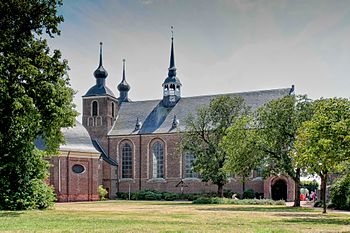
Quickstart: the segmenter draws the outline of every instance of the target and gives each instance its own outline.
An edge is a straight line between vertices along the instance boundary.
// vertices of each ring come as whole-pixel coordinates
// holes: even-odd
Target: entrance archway
[[[278,180],[272,184],[271,189],[272,199],[275,200],[287,200],[287,185],[286,181],[285,181],[281,179]]]

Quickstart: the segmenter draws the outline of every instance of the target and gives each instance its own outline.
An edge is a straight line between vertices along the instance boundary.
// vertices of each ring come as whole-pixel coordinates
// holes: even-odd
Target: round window
[[[74,166],[73,164],[72,170],[73,172],[79,174],[84,172],[85,171],[85,167],[79,164],[75,164]]]

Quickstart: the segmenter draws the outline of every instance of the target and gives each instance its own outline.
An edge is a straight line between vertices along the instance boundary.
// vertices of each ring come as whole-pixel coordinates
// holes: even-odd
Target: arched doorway
[[[278,179],[277,181],[272,184],[271,189],[272,199],[275,200],[287,200],[287,186],[286,181],[282,180],[283,179]]]

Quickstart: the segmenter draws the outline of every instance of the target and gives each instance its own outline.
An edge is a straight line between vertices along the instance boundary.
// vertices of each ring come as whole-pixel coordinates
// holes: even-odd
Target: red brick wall
[[[119,192],[128,192],[130,186],[131,192],[139,190],[143,190],[147,189],[181,193],[181,188],[175,185],[183,179],[188,187],[184,187],[184,193],[217,192],[217,186],[206,182],[202,182],[198,179],[188,178],[184,178],[183,158],[179,150],[177,144],[180,137],[176,134],[153,134],[151,135],[133,135],[113,137],[109,137],[109,150],[110,156],[117,160],[119,164],[118,174],[119,182],[115,179],[115,185],[110,190],[110,197],[114,198],[119,186]],[[151,146],[156,141],[160,141],[164,143],[164,161],[165,165],[164,170],[164,179],[152,179],[152,159]],[[133,157],[133,179],[121,179],[122,160],[121,159],[121,146],[126,140],[132,145]],[[246,189],[253,189],[255,192],[264,193],[264,181],[260,178],[253,178],[246,182]],[[223,188],[235,192],[242,193],[242,182],[238,179],[231,179]]]
[[[98,192],[98,174],[99,160],[97,154],[93,157],[88,155],[83,157],[79,154],[81,156],[76,156],[74,152],[70,152],[67,156],[55,156],[50,158],[49,160],[52,166],[50,169],[50,176],[49,180],[51,185],[53,186],[59,202],[80,201],[90,201],[99,199]],[[77,174],[72,171],[72,165],[79,164],[85,166],[85,170],[82,174]]]

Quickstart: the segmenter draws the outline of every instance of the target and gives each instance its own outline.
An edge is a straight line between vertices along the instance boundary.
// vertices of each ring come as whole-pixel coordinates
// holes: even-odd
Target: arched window
[[[92,104],[92,116],[96,116],[99,115],[98,112],[98,102],[97,101],[93,101]]]
[[[114,117],[115,111],[115,107],[113,101],[111,105],[112,111],[112,117]]]
[[[164,147],[162,143],[160,142],[155,142],[152,147],[153,161],[153,178],[164,178]]]
[[[122,178],[132,178],[132,148],[130,144],[128,143],[126,143],[122,145],[122,151],[121,149],[122,157]]]
[[[198,173],[195,172],[193,168],[193,162],[194,162],[196,158],[194,154],[189,152],[186,152],[184,158],[184,172],[185,178],[197,178],[199,177]]]

